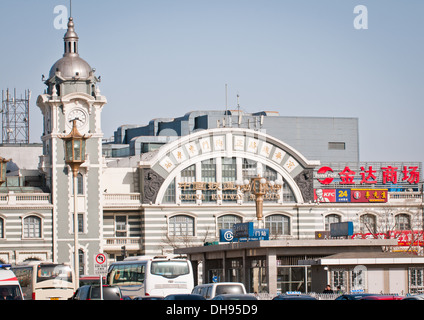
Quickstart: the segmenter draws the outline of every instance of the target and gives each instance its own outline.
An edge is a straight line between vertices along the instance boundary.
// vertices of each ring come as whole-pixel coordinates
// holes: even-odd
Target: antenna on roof
[[[242,117],[240,111],[239,97],[240,97],[238,93],[237,94],[237,102],[238,118],[238,127],[240,127],[242,119]]]
[[[228,123],[228,93],[227,95],[228,86],[229,85],[225,84],[225,106],[226,104],[225,119],[226,119],[225,123]]]

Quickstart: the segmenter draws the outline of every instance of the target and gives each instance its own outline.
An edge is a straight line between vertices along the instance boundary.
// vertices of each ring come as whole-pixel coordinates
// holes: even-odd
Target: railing
[[[139,193],[128,193],[124,194],[110,193],[104,193],[104,204],[107,205],[140,205],[141,203],[141,197]]]
[[[423,195],[423,193],[421,192],[389,192],[389,201],[404,200],[409,201],[407,200],[416,201],[422,201]]]
[[[119,249],[123,246],[126,246],[127,251],[128,250],[137,250],[141,249],[141,238],[139,237],[129,238],[131,237],[115,237],[111,238],[105,238],[104,241],[105,248],[110,249]]]
[[[10,193],[0,195],[0,205],[24,205],[22,204],[28,205],[51,204],[51,199],[50,194],[46,193],[20,193],[8,192]]]

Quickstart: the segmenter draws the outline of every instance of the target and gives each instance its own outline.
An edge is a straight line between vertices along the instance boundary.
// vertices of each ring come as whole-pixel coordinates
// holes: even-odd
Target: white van
[[[0,300],[23,300],[23,296],[21,287],[17,278],[13,271],[10,270],[11,265],[7,264],[0,264]]]
[[[213,283],[198,285],[192,290],[192,294],[197,294],[201,295],[207,299],[211,299],[218,295],[223,294],[247,294],[243,283],[233,282],[220,282],[218,283]]]

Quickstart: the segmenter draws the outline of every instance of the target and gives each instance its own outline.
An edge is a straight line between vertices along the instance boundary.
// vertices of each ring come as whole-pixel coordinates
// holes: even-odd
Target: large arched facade
[[[270,181],[268,190],[264,198],[264,208],[263,225],[270,228],[272,238],[282,238],[301,233],[300,226],[300,218],[306,216],[293,208],[300,204],[313,202],[313,187],[312,174],[319,161],[309,161],[295,149],[281,141],[261,132],[247,129],[231,128],[204,130],[183,137],[162,147],[157,151],[144,155],[139,164],[142,180],[142,195],[144,218],[144,245],[145,253],[155,253],[181,245],[196,245],[219,239],[219,230],[223,224],[229,228],[230,222],[256,222],[254,196],[250,192],[239,187],[241,182],[245,183],[258,175]],[[274,188],[276,181],[282,188]]]

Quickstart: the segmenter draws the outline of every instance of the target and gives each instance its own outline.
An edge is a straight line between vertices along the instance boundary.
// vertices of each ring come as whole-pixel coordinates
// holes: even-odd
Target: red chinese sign
[[[418,166],[404,166],[401,168],[390,166],[380,167],[382,178],[382,183],[386,184],[390,183],[395,184],[402,181],[406,181],[410,184],[418,184],[420,180],[420,173],[418,170]],[[377,170],[373,170],[372,166],[365,167],[361,165],[359,174],[360,176],[360,180],[355,176],[357,172],[353,171],[347,165],[338,175],[340,179],[339,184],[344,185],[351,185],[355,184],[368,185],[372,185],[377,183]],[[317,179],[322,185],[330,185],[335,179],[336,175],[331,167],[325,166],[316,171],[318,172]]]
[[[351,189],[351,202],[362,202],[360,203],[369,202],[387,202],[387,189]]]
[[[375,233],[377,234],[369,233],[356,233],[352,235],[352,239],[398,239],[398,246],[424,246],[424,235],[422,230],[410,231],[412,230],[393,230],[386,233]]]

